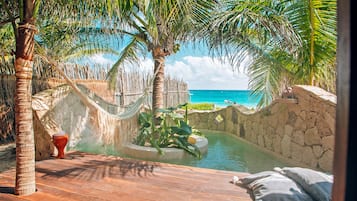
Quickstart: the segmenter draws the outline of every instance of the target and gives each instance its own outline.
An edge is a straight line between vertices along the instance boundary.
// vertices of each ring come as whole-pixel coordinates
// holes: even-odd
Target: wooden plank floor
[[[80,152],[72,152],[67,154],[65,159],[52,159],[36,162],[36,182],[37,192],[27,196],[14,196],[15,168],[0,173],[0,200],[32,200],[36,201],[81,200],[88,201],[103,200],[144,201],[196,201],[203,200],[226,201],[233,200],[237,201],[252,200],[246,189],[230,183],[233,176],[244,176],[248,173],[242,173],[190,167],[161,163],[142,161],[110,156],[96,155]]]

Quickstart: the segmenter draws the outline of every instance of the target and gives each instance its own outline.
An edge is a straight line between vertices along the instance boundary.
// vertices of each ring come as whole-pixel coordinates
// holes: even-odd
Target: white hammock
[[[139,112],[145,100],[147,99],[149,90],[152,85],[155,76],[153,76],[153,78],[149,80],[146,87],[143,92],[143,96],[142,94],[136,101],[125,108],[125,110],[120,113],[113,115],[120,120],[127,119],[131,118]],[[76,93],[86,106],[92,109],[96,108],[99,109],[104,110],[103,108],[81,91],[71,79],[67,77],[63,70],[58,67],[58,65],[54,64],[58,62],[55,62],[51,61],[47,58],[43,57],[55,70],[59,72],[59,73],[66,81],[69,86],[73,89],[74,93]],[[157,72],[154,73],[157,74]]]
[[[143,91],[143,94],[134,102],[116,114],[111,114],[98,104],[82,91],[80,89],[71,79],[67,77],[63,70],[58,67],[56,62],[51,61],[47,58],[43,57],[51,66],[55,70],[64,78],[67,84],[71,87],[74,94],[78,97],[88,110],[87,111],[83,118],[89,118],[81,123],[80,119],[77,123],[80,125],[71,126],[70,147],[74,147],[85,138],[89,137],[91,140],[90,146],[95,144],[104,145],[114,145],[119,146],[124,143],[132,140],[132,134],[134,133],[137,126],[134,122],[138,121],[132,118],[136,116],[143,107],[145,100],[148,99],[149,91],[151,88],[155,76],[151,79],[149,79],[146,87]],[[57,121],[57,128],[61,128],[61,125]],[[127,122],[122,124],[121,122]],[[156,75],[156,71],[154,75]]]

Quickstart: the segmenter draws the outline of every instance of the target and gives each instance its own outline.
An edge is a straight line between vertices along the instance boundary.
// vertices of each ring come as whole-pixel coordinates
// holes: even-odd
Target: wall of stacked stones
[[[336,100],[336,96],[317,87],[299,85],[293,87],[293,92],[295,99],[278,99],[268,106],[258,111],[253,111],[239,105],[231,106],[217,111],[207,112],[193,112],[189,114],[189,119],[190,123],[194,128],[214,130],[227,132],[255,144],[260,147],[275,153],[287,159],[311,168],[325,171],[332,172],[333,153],[334,149]]]

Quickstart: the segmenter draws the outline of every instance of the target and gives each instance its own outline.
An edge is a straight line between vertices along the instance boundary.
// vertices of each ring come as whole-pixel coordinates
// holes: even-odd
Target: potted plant
[[[172,107],[165,109],[160,109],[160,121],[159,125],[155,125],[154,116],[152,111],[142,112],[139,115],[139,124],[140,126],[138,136],[135,138],[133,143],[137,145],[155,147],[160,154],[164,154],[161,148],[170,148],[170,147],[182,149],[194,156],[201,159],[201,154],[199,148],[194,144],[194,140],[191,138],[191,134],[202,135],[199,130],[194,129],[188,124],[187,115],[187,104],[183,104],[176,107]],[[185,107],[185,114],[178,112],[181,107]]]

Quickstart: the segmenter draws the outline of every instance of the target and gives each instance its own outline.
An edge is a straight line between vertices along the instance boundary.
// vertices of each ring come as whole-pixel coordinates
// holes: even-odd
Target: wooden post
[[[356,91],[355,79],[351,79],[349,78],[356,75],[356,71],[351,71],[352,67],[355,62],[351,53],[353,46],[351,43],[351,34],[353,37],[353,32],[351,20],[351,9],[349,0],[338,0],[338,22],[337,63],[337,95],[336,118],[335,142],[333,168],[334,181],[332,195],[332,200],[335,201],[356,200],[356,190],[354,185],[356,177],[356,155],[352,152],[356,150],[354,142],[356,142],[356,130],[353,126],[353,115],[356,115],[356,108],[355,104],[350,104],[350,101],[354,102],[352,94]]]

